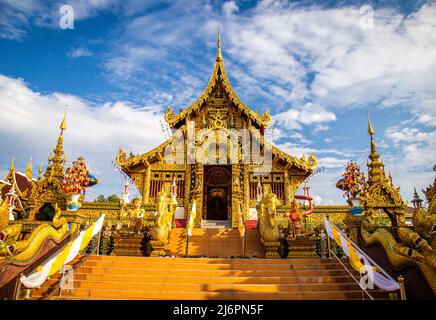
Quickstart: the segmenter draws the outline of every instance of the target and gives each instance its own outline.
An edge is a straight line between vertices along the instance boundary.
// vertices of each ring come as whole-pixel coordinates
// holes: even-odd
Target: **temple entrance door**
[[[209,166],[204,166],[204,189],[203,193],[204,197],[204,212],[203,219],[210,220],[231,220],[231,183],[232,179],[231,172],[231,165],[219,165],[215,166],[211,165]]]

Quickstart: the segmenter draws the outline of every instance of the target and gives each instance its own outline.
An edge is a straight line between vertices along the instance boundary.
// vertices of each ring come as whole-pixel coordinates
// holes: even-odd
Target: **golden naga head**
[[[265,124],[263,125],[268,125],[271,121],[271,117],[268,110],[264,112],[261,118],[263,123]]]
[[[120,148],[115,160],[116,164],[121,165],[126,161],[126,154],[124,150]]]
[[[164,118],[167,122],[167,123],[171,124],[173,119],[175,118],[175,115],[173,111],[169,105],[167,109],[167,110],[164,116]]]

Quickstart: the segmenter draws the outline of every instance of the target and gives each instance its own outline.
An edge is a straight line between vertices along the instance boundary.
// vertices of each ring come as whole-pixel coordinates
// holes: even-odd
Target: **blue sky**
[[[134,1],[95,0],[91,1],[22,1],[0,0],[0,176],[5,177],[11,158],[15,157],[17,167],[23,170],[27,161],[32,157],[35,167],[46,160],[55,144],[64,105],[68,104],[68,129],[65,134],[65,147],[69,162],[83,154],[101,183],[88,191],[89,201],[101,193],[109,194],[121,192],[123,179],[111,164],[120,146],[137,154],[146,152],[166,139],[160,127],[165,109],[169,104],[176,112],[189,106],[206,86],[214,63],[217,29],[221,30],[223,55],[228,75],[237,94],[251,108],[260,112],[269,109],[274,118],[272,142],[293,156],[315,152],[324,171],[311,178],[311,187],[319,203],[343,203],[342,193],[332,185],[339,179],[347,160],[355,160],[364,168],[369,148],[366,113],[370,111],[380,152],[404,198],[410,200],[415,185],[419,191],[431,183],[434,176],[432,168],[436,161],[436,7],[435,1]],[[70,4],[74,10],[74,30],[62,30],[59,26],[59,6]],[[362,27],[369,16],[365,4],[373,9],[373,28]]]

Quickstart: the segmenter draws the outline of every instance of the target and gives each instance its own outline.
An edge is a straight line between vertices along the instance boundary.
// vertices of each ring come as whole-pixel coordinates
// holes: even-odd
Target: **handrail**
[[[345,270],[359,286],[366,295],[372,300],[374,300],[374,299],[370,293],[361,285],[360,281],[357,280],[349,270],[342,262],[333,251],[329,248],[330,253],[332,254]]]
[[[335,231],[337,232],[348,241],[357,252],[364,258],[373,265],[378,268],[379,271],[391,281],[397,284],[400,291],[400,295],[402,300],[406,300],[405,295],[404,282],[399,277],[399,281],[397,281],[391,276],[381,267],[372,259],[360,248],[350,239],[344,233],[340,228],[330,221],[328,215],[326,217],[326,222],[330,223],[331,229],[335,227]],[[347,267],[340,261],[336,254],[332,251],[331,246],[330,237],[326,231],[328,242],[328,253],[333,255],[350,275],[358,284],[365,293],[373,300],[372,296],[367,292],[365,288],[362,287],[361,283],[357,281],[354,277],[349,271]],[[396,291],[398,290],[393,290]]]
[[[90,240],[95,238],[95,236],[98,236],[96,248],[94,248],[88,256],[95,252],[97,249],[97,255],[99,254],[100,240],[102,232],[102,228],[104,220],[104,215],[103,213],[97,221],[98,223],[98,230],[90,229],[93,235],[87,242],[86,246],[88,245]],[[74,243],[79,239],[82,233],[81,231],[74,239],[69,241],[53,255],[52,255],[37,267],[31,271],[29,274],[35,270],[40,266],[44,266],[43,269],[48,266],[51,267],[51,265],[46,265],[52,263],[51,260],[55,259],[62,252],[61,250],[65,249],[67,244]],[[14,294],[14,300],[19,298],[22,286],[22,282],[21,277],[17,279],[17,283]],[[42,278],[36,282],[41,284],[40,285],[34,284],[29,285],[26,289],[31,291],[36,286],[40,287],[42,283],[38,282],[43,279]],[[75,249],[74,255],[77,255],[80,248],[76,246]],[[47,274],[45,274],[45,278],[43,281],[47,281]],[[70,261],[75,257],[70,257]],[[91,226],[95,226],[94,224]],[[86,247],[82,251],[83,251]]]
[[[39,266],[43,265],[51,259],[57,255],[67,246],[70,241],[67,241],[61,245],[57,250],[43,261],[33,268],[24,272],[20,273],[16,278],[15,287],[13,296],[13,300],[18,300],[22,285],[20,279],[22,275],[27,276],[34,272]],[[70,235],[68,234],[65,236],[67,237]]]
[[[370,262],[374,265],[388,278],[393,281],[399,283],[392,277],[381,267],[372,259],[361,249],[350,239],[333,223],[329,221],[332,226],[336,228],[336,229],[344,238],[348,240],[351,245]]]
[[[99,233],[94,236],[97,236],[99,241],[98,241],[97,245],[90,253],[86,254],[80,258],[80,259],[77,263],[73,265],[72,270],[73,271],[77,270],[83,263],[89,259],[89,257],[93,255],[97,250],[97,255],[99,254],[101,231]],[[62,288],[60,288],[62,281],[62,277],[60,277],[58,282],[47,295],[42,298],[42,300],[48,300],[54,293],[58,289],[60,289],[59,295],[60,297]]]

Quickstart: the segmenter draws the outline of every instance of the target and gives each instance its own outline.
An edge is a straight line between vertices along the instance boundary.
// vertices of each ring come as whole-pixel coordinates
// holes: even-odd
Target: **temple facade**
[[[195,199],[197,211],[195,227],[201,227],[202,221],[219,220],[226,222],[233,227],[237,226],[239,213],[243,214],[246,220],[256,220],[256,202],[260,191],[267,185],[278,198],[281,206],[288,206],[301,183],[313,172],[317,165],[316,155],[299,158],[289,155],[267,142],[266,134],[271,118],[267,111],[261,115],[253,111],[240,100],[231,86],[225,69],[221,51],[220,38],[218,34],[216,58],[211,77],[204,91],[196,101],[176,115],[169,106],[164,118],[174,133],[169,139],[157,147],[143,154],[127,156],[121,148],[116,158],[116,163],[133,181],[142,196],[143,205],[155,206],[158,193],[166,182],[171,183],[177,194],[176,219],[185,221]]]

